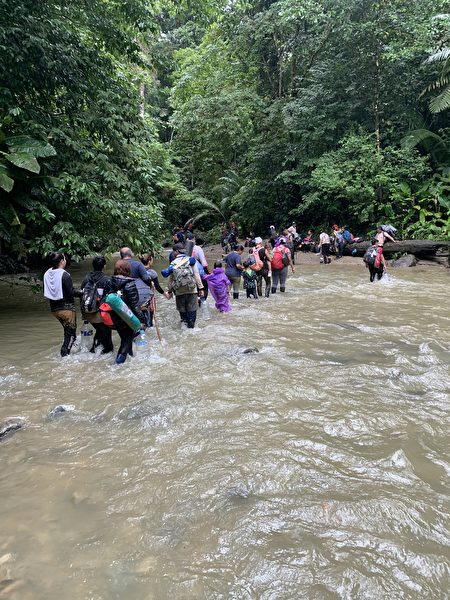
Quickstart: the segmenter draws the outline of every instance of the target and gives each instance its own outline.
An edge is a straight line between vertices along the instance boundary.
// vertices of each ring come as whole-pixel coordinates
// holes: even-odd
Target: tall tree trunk
[[[144,118],[145,114],[145,83],[141,81],[139,91],[140,102],[139,105],[139,114],[141,118]]]
[[[380,45],[377,39],[375,50],[375,87],[374,110],[374,123],[376,144],[376,148],[379,153],[381,149],[381,117],[380,113],[381,109],[380,92],[380,80],[381,76],[380,61]]]

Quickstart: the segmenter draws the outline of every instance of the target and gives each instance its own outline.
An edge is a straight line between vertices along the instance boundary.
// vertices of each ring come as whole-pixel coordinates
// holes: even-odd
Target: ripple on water
[[[450,470],[447,450],[450,336],[446,278],[437,274],[428,283],[426,295],[419,271],[395,273],[388,286],[368,284],[364,269],[300,267],[301,276],[288,279],[287,294],[253,302],[240,299],[229,315],[214,314],[192,332],[180,330],[173,303],[158,303],[163,344],[158,344],[152,331],[150,351],[118,367],[112,357],[79,352],[64,360],[58,359],[59,327],[44,310],[34,312],[29,355],[13,343],[16,337],[9,320],[0,322],[11,340],[10,353],[0,371],[0,420],[15,414],[27,419],[27,427],[0,445],[2,455],[1,504],[3,551],[14,556],[10,577],[24,580],[20,598],[154,598],[315,599],[440,599],[448,593],[448,477]],[[48,413],[58,405],[72,405],[75,409],[49,420]],[[259,352],[243,354],[243,350],[255,347]]]

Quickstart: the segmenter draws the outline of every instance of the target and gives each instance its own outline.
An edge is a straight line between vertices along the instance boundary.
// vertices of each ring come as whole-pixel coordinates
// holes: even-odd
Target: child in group
[[[212,273],[208,275],[205,275],[209,290],[215,302],[215,307],[222,313],[231,311],[231,307],[229,303],[229,299],[228,295],[231,284],[222,267],[222,262],[214,262],[214,269]]]
[[[247,298],[254,297],[252,298],[258,299],[257,286],[257,272],[250,267],[255,263],[255,259],[250,255],[248,260],[243,263],[244,269],[243,273],[244,289],[246,290],[246,294]]]

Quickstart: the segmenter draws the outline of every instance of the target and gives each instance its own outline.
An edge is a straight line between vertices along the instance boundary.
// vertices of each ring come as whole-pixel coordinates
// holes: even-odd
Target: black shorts
[[[330,254],[330,244],[328,243],[324,243],[321,248],[322,250],[322,255],[328,257]]]

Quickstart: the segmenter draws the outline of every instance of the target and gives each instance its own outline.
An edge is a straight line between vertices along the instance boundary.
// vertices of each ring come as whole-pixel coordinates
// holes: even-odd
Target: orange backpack
[[[254,271],[259,271],[263,268],[264,264],[259,255],[259,251],[255,248],[253,248],[251,255],[254,258],[255,262],[254,264],[250,265],[250,269]]]

